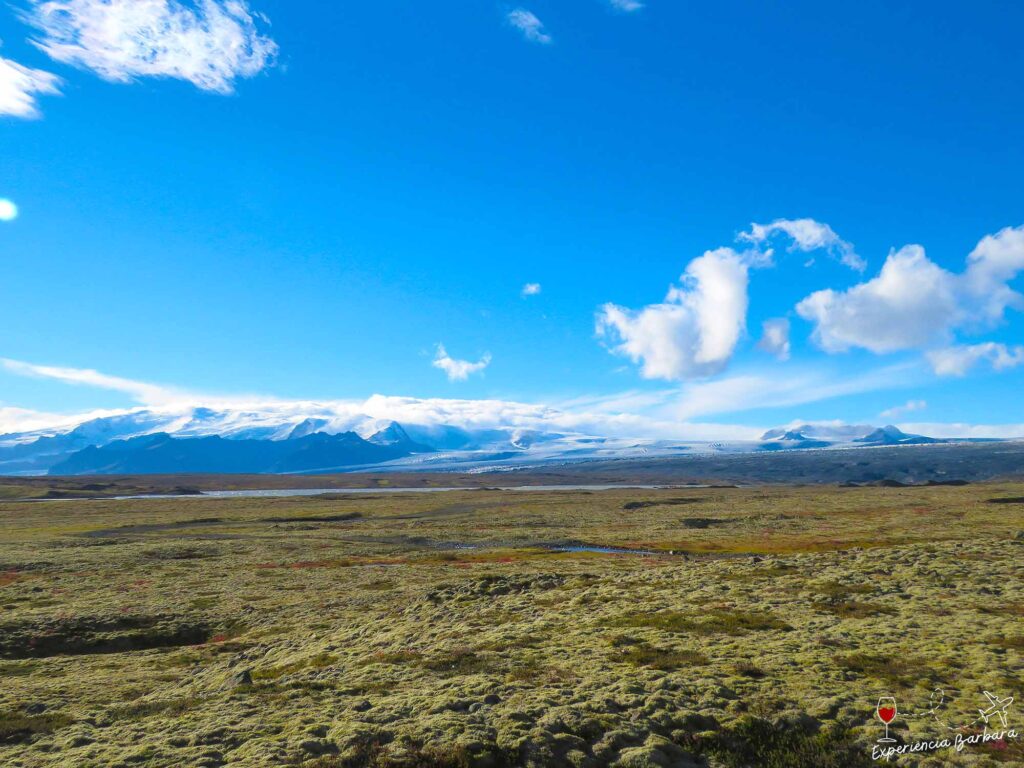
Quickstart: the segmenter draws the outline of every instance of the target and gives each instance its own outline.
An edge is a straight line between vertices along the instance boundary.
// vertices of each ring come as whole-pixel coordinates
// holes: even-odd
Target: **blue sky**
[[[34,0],[0,8],[0,200],[0,266],[0,358],[162,384],[203,397],[252,393],[282,399],[359,399],[374,395],[504,401],[642,414],[681,424],[772,426],[797,420],[894,421],[954,433],[982,424],[1012,435],[1024,421],[1022,329],[1024,118],[1024,51],[1018,42],[1024,9],[1013,3],[787,3],[531,0],[527,3],[292,2],[209,3],[197,26],[194,6],[158,0],[60,0],[62,14],[46,16]],[[25,412],[65,413],[146,403],[132,387],[96,386],[12,364],[0,368],[0,404],[8,429]],[[761,343],[765,321],[773,321],[774,343]]]

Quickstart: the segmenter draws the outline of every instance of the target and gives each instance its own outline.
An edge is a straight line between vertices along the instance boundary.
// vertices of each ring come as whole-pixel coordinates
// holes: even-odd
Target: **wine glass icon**
[[[877,717],[885,724],[885,736],[877,741],[881,743],[893,743],[897,740],[890,737],[888,729],[890,724],[896,716],[897,712],[896,702],[893,697],[881,697],[878,702],[876,709]]]

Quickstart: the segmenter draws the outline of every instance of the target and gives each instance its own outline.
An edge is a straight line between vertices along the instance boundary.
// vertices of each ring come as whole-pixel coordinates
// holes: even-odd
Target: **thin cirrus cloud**
[[[507,22],[513,27],[520,31],[525,39],[531,42],[547,45],[553,42],[552,36],[547,32],[543,23],[534,13],[524,8],[516,8],[506,15]]]
[[[491,364],[491,354],[485,354],[478,362],[474,362],[452,358],[446,350],[443,344],[438,344],[435,357],[432,363],[433,367],[443,370],[451,382],[466,381],[471,375],[482,372]]]
[[[8,116],[25,119],[38,119],[41,115],[37,97],[44,95],[59,95],[62,81],[57,75],[41,70],[27,67],[12,60],[0,57],[0,116]]]
[[[925,350],[935,372],[940,375],[963,375],[980,360],[989,360],[998,371],[1020,364],[1020,348],[1013,349],[991,342],[962,347],[956,343],[956,333],[975,333],[997,327],[1005,318],[1007,310],[1024,310],[1024,297],[1009,285],[1024,269],[1024,226],[1006,229],[983,238],[967,257],[965,269],[959,273],[950,272],[930,260],[921,245],[909,245],[891,253],[877,276],[844,291],[828,289],[811,294],[796,306],[797,314],[814,325],[813,338],[824,351],[835,354],[858,347],[880,355],[914,349]]]
[[[203,0],[194,9],[172,0],[32,0],[30,9],[22,13],[23,20],[38,30],[38,36],[31,42],[55,60],[92,71],[105,79],[115,82],[130,82],[140,77],[163,77],[184,80],[203,90],[223,94],[233,93],[235,79],[253,77],[274,63],[279,47],[263,30],[268,24],[266,17],[251,10],[245,0]]]
[[[645,7],[645,4],[636,0],[608,0],[608,4],[615,10],[628,13],[639,11]]]

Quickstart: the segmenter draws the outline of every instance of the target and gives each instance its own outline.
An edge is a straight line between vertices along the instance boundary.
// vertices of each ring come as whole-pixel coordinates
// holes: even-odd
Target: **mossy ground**
[[[941,686],[947,698],[939,717],[897,718],[893,732],[907,741],[944,735],[944,729],[975,718],[983,689],[1021,698],[1024,602],[1024,505],[987,501],[1024,495],[1020,484],[924,488],[776,488],[511,493],[480,490],[426,495],[271,499],[0,502],[0,766],[602,766],[853,766],[866,764],[881,727],[872,713],[879,696],[893,695],[904,712],[927,709],[931,690]],[[900,758],[902,765],[1024,765],[1020,742]],[[551,545],[588,544],[651,550],[653,555],[553,552]]]

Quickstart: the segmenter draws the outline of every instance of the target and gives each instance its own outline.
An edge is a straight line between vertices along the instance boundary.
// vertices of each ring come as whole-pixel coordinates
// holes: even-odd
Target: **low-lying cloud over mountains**
[[[294,404],[274,410],[192,408],[180,412],[143,409],[89,419],[74,426],[0,435],[0,475],[54,475],[217,473],[322,473],[360,470],[446,470],[503,469],[556,462],[564,463],[586,460],[832,448],[931,444],[943,440],[905,432],[894,426],[798,425],[770,430],[755,438],[720,441],[616,437],[577,429],[561,430],[553,422],[543,426],[542,411],[534,414],[534,426],[505,426],[417,420],[416,408],[427,414],[424,404],[406,400],[404,413],[412,418],[404,424],[361,413],[340,412],[323,407],[303,411]]]

